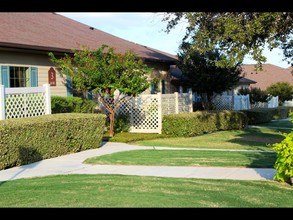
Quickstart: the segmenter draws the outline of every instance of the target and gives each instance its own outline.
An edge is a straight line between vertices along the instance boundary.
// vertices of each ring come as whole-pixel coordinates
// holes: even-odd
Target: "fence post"
[[[0,85],[0,120],[5,120],[5,90],[4,85]]]
[[[162,132],[162,94],[160,91],[158,94],[157,92],[158,100],[158,126],[159,134],[163,133]]]
[[[179,112],[179,99],[178,92],[173,93],[175,94],[175,114],[178,114]]]
[[[250,96],[249,94],[246,95],[247,99],[247,107],[248,105],[247,109],[251,109]]]
[[[193,90],[189,89],[189,102],[190,100],[189,112],[193,112],[193,96],[192,91]]]
[[[48,84],[44,84],[43,86],[45,89],[45,100],[46,108],[45,115],[51,114],[51,96],[50,85]]]

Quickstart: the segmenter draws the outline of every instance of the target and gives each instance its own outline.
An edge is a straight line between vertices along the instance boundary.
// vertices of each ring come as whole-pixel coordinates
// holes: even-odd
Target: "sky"
[[[140,12],[141,13],[133,12],[128,13],[116,12],[98,12],[74,13],[68,12],[64,13],[60,12],[61,13],[57,13],[87,25],[132,42],[136,43],[176,55],[178,51],[178,48],[185,33],[186,23],[183,22],[178,25],[168,34],[165,32],[167,23],[161,21],[163,17],[163,12],[158,13]],[[282,51],[279,49],[274,49],[272,52],[265,50],[264,54],[267,58],[267,63],[273,64],[285,68],[290,66],[287,62],[283,61]],[[243,63],[246,64],[254,64],[256,62],[248,58],[246,58]]]

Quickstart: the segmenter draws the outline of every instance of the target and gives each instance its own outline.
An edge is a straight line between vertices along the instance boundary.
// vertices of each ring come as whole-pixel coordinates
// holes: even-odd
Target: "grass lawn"
[[[282,141],[284,138],[281,133],[284,132],[288,132],[290,131],[276,129],[264,128],[246,128],[248,129],[238,130],[220,131],[208,134],[193,137],[159,138],[150,140],[146,139],[138,141],[129,141],[128,143],[130,144],[146,146],[161,146],[189,148],[198,148],[221,149],[235,149],[258,150],[272,150],[271,146],[267,145]]]
[[[104,164],[125,165],[143,165],[166,166],[209,166],[232,167],[241,167],[264,168],[273,168],[276,160],[276,154],[269,152],[254,152],[226,151],[204,150],[137,150],[133,151],[129,151],[114,153],[109,155],[105,155],[97,157],[89,158],[84,163],[99,164],[106,165]]]
[[[275,121],[271,121],[267,123],[258,124],[260,125],[258,126],[263,126],[276,127],[291,128],[293,128],[293,123],[291,121],[281,120],[277,120]]]
[[[27,179],[22,179],[5,182],[0,182],[0,207],[254,207],[293,207],[293,187],[288,184],[271,181],[257,181],[215,180],[193,179],[169,178],[128,176],[116,175],[61,175]]]

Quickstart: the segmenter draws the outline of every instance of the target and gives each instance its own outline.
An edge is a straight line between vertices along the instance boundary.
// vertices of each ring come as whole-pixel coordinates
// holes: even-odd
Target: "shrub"
[[[278,96],[280,104],[284,103],[284,101],[288,100],[292,100],[293,96],[293,86],[288,82],[277,82],[277,83],[270,85],[266,90],[270,95],[274,96]]]
[[[52,114],[61,113],[73,113],[71,112],[79,113],[93,113],[95,108],[97,105],[97,103],[95,101],[86,99],[83,99],[79,97],[69,97],[55,96],[51,96],[51,102]]]
[[[114,133],[128,132],[127,131],[129,130],[130,126],[130,119],[129,114],[120,114],[115,117],[114,126]]]
[[[247,115],[248,119],[248,124],[250,125],[254,125],[269,122],[272,120],[274,113],[275,110],[272,108],[258,108],[254,109],[242,110],[240,111],[244,113]]]
[[[268,91],[264,91],[259,88],[250,88],[252,89],[246,88],[242,88],[244,89],[241,89],[237,92],[241,95],[245,95],[249,94],[250,102],[252,104],[254,104],[258,102],[266,102],[270,100],[270,98],[267,92]]]
[[[61,114],[39,116],[35,117],[10,119],[0,121],[0,169],[2,169],[30,163],[43,159],[45,159],[76,152],[99,147],[101,144],[102,138],[104,131],[105,119],[106,115],[98,114],[70,113],[59,113]]]
[[[293,176],[293,132],[292,130],[289,134],[283,133],[284,139],[282,142],[273,144],[273,149],[276,151],[277,157],[274,168],[275,168],[277,172],[273,178],[283,182],[291,182],[291,184],[293,184],[292,180]],[[291,120],[292,122],[292,117],[293,115],[291,113]]]
[[[183,136],[188,137],[202,134],[216,131],[220,130],[224,130],[241,129],[247,126],[247,118],[245,114],[241,112],[235,111],[230,111],[227,110],[223,111],[212,111],[214,112],[201,111],[186,113],[163,115],[162,132],[163,134],[175,136]]]
[[[270,122],[272,120],[276,120],[281,119],[288,118],[293,109],[293,107],[290,107],[280,106],[276,108],[258,108],[246,110],[240,110],[247,115],[248,119],[248,123],[249,125],[253,125]]]

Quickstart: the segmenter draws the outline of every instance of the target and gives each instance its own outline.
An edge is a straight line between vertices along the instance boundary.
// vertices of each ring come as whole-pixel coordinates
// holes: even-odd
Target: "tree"
[[[114,136],[114,123],[115,113],[119,106],[132,97],[138,95],[149,87],[149,83],[146,75],[152,70],[141,60],[136,58],[134,53],[130,51],[127,51],[123,54],[115,53],[113,48],[103,44],[101,47],[95,50],[91,50],[85,47],[80,50],[72,50],[73,56],[66,54],[58,60],[51,51],[49,54],[50,59],[60,69],[60,73],[65,76],[70,77],[73,83],[75,89],[79,92],[91,91],[97,93],[103,105],[109,113],[110,125],[110,136]],[[114,93],[117,89],[119,93],[112,103],[107,102],[106,97],[114,97]]]
[[[292,100],[293,96],[293,87],[290,83],[286,82],[278,82],[271,85],[266,89],[267,93],[268,93],[273,96],[278,96],[279,101],[282,103],[283,103],[287,100]]]
[[[284,59],[293,66],[293,42],[292,38],[293,28],[293,12],[219,12],[179,12],[175,13],[166,13],[162,20],[167,22],[166,32],[168,33],[183,20],[187,22],[186,34],[183,40],[184,41],[191,39],[197,44],[193,44],[193,49],[203,53],[212,49],[215,48],[226,54],[231,62],[231,67],[235,61],[243,62],[245,56],[248,55],[258,63],[257,69],[261,69],[261,64],[266,61],[266,57],[264,57],[263,52],[264,48],[267,47],[271,50],[274,48],[279,48],[283,50]],[[216,64],[220,66],[227,65],[220,60]]]
[[[250,102],[252,104],[256,104],[258,102],[266,102],[270,101],[271,97],[267,92],[268,91],[264,91],[259,88],[254,87],[250,89],[249,88],[239,89],[238,93],[241,95],[245,95],[249,94]]]
[[[211,109],[212,105],[211,105],[214,94],[219,94],[234,87],[238,82],[240,78],[240,73],[241,68],[239,63],[232,66],[220,67],[216,65],[217,60],[218,61],[228,62],[225,56],[223,55],[216,49],[212,51],[206,51],[205,53],[201,53],[197,51],[192,49],[192,44],[188,43],[183,43],[180,48],[180,52],[178,54],[179,61],[178,62],[178,66],[186,77],[186,86],[190,87],[194,91],[200,94],[202,102],[202,105],[205,110]],[[206,101],[204,97],[206,95],[207,99]]]

